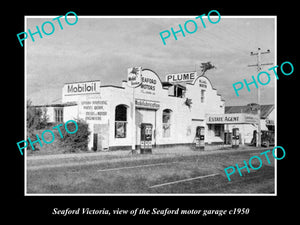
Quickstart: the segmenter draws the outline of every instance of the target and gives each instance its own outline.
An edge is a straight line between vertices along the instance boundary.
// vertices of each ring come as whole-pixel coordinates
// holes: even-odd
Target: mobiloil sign
[[[72,85],[68,85],[68,89],[67,92],[70,93],[75,93],[79,92],[77,93],[84,92],[94,92],[92,91],[96,90],[96,83],[94,83],[91,85],[89,85],[85,83],[86,84],[78,84],[73,86],[73,83]]]
[[[66,83],[63,88],[62,102],[70,102],[75,101],[75,102],[79,101],[86,100],[86,98],[96,97],[100,97],[100,81],[98,80],[96,81],[77,82],[73,83]]]
[[[64,93],[66,96],[71,95],[75,95],[90,94],[94,94],[92,93],[99,94],[100,92],[100,81],[88,81],[90,82],[85,82],[75,83],[65,84],[64,89]]]

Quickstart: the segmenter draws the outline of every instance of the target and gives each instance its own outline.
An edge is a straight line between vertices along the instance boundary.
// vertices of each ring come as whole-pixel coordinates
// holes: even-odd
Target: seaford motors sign
[[[165,78],[166,78],[166,81],[171,83],[188,82],[192,82],[197,76],[197,72],[194,71],[194,72],[177,73],[175,74],[167,74]]]
[[[100,81],[87,81],[89,82],[85,82],[69,83],[64,85],[63,91],[63,95],[68,96],[77,95],[96,94],[100,94]]]
[[[258,118],[257,115],[241,113],[237,113],[233,114],[216,114],[212,115],[210,114],[206,115],[206,123],[209,124],[220,124],[245,123],[256,123],[258,122]]]
[[[161,83],[158,77],[153,71],[146,69],[144,70],[142,70],[141,82],[142,82],[140,86],[137,88],[141,94],[153,95],[157,95],[156,94],[159,88],[161,88]]]

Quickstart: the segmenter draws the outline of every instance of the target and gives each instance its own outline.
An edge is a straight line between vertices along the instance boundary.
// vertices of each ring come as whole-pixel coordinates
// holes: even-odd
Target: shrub
[[[70,152],[87,151],[88,149],[88,138],[90,134],[90,132],[88,128],[88,124],[85,121],[81,120],[77,120],[78,129],[76,133],[71,134],[67,132],[64,128],[65,127],[65,123],[64,122],[62,127],[61,125],[61,130],[63,138],[62,139],[59,135],[58,139],[60,140],[60,145],[64,150],[65,154],[66,152]],[[72,132],[76,130],[76,127],[74,123],[68,123],[67,126],[69,132]]]

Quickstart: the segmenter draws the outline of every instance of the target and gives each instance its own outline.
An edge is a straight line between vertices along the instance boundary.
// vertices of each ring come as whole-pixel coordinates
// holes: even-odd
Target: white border
[[[116,194],[112,193],[108,194],[98,193],[67,193],[59,194],[55,193],[47,194],[49,193],[43,194],[27,193],[27,153],[25,150],[23,154],[24,156],[24,196],[277,196],[277,160],[275,160],[274,170],[275,176],[274,181],[275,189],[275,193],[273,194],[246,193],[242,194],[228,193],[204,194],[164,194],[139,194],[141,193],[133,194],[134,193],[126,194],[122,194],[118,193]],[[25,86],[24,91],[24,109],[25,113],[24,126],[24,140],[26,140],[26,122],[27,114],[26,110],[27,102],[27,71],[26,67],[27,63],[27,38],[24,42],[24,81]],[[185,16],[78,16],[78,18],[193,18],[199,15],[192,16],[189,15]],[[275,65],[277,65],[277,15],[271,16],[222,16],[221,14],[221,18],[271,18],[275,19],[274,24],[275,41],[274,52],[275,60]],[[275,80],[275,146],[277,146],[277,80]],[[27,31],[27,18],[54,18],[58,16],[52,16],[24,16],[24,27]],[[219,16],[210,16],[212,18]]]

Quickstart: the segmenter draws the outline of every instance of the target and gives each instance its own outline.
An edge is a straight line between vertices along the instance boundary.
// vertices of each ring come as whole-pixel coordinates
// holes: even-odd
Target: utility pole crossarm
[[[248,67],[255,67],[253,66],[257,67],[258,65],[259,64],[256,64],[252,65],[248,65]]]
[[[273,65],[273,63],[263,63],[265,64],[260,64],[263,65]]]

